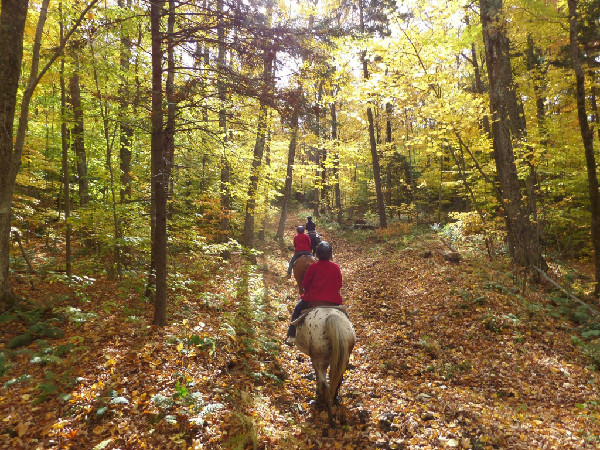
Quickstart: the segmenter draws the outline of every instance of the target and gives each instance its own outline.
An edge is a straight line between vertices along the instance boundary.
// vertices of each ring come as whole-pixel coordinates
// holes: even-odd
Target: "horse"
[[[309,231],[308,234],[311,240],[311,248],[314,256],[315,253],[316,255],[316,248],[319,243],[323,241],[320,235],[316,231]]]
[[[317,401],[326,405],[330,427],[335,429],[335,423],[332,406],[336,401],[337,394],[353,348],[357,339],[352,324],[343,310],[335,307],[318,307],[310,310],[297,321],[297,330],[295,344],[299,350],[309,356],[316,375],[316,381]],[[327,371],[329,367],[329,383],[327,379]]]
[[[293,274],[298,286],[300,295],[304,294],[304,290],[302,286],[302,281],[307,270],[310,265],[317,261],[312,255],[306,254],[308,255],[303,255],[297,258],[293,266]]]

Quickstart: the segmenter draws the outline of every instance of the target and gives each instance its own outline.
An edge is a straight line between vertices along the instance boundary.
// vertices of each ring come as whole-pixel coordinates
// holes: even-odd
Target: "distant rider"
[[[302,255],[312,255],[311,246],[311,241],[309,237],[305,232],[305,228],[302,226],[297,226],[297,233],[294,237],[294,250],[295,252],[289,263],[287,274],[287,278],[291,278],[292,270],[294,262]]]
[[[312,220],[312,216],[307,216],[307,222],[305,228],[309,237],[311,241],[311,248],[314,254],[316,253],[316,249],[317,245],[321,242],[321,238],[316,231],[316,224]]]
[[[331,261],[332,255],[332,248],[328,242],[324,241],[317,246],[316,254],[318,262],[311,264],[308,268],[304,276],[302,283],[305,292],[302,294],[301,299],[297,304],[292,315],[292,322],[298,318],[304,309],[314,306],[318,302],[319,306],[324,306],[329,304],[333,306],[342,305],[342,298],[340,292],[342,285],[342,278],[341,271],[338,265]],[[286,344],[291,345],[295,344],[296,326],[290,325],[287,332]]]

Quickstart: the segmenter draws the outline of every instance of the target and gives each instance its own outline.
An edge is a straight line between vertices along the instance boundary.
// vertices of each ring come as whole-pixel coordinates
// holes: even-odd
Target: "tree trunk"
[[[321,128],[320,124],[321,118],[321,101],[323,89],[323,81],[320,79],[318,91],[317,102],[315,106],[315,132],[317,144],[315,148],[315,163],[316,167],[314,181],[314,193],[313,216],[318,218],[320,214],[321,190],[323,187],[320,182],[320,172],[322,164],[321,157],[321,151],[320,147],[321,143]]]
[[[231,233],[230,212],[231,208],[230,179],[230,173],[231,169],[228,155],[227,134],[227,113],[226,109],[227,91],[225,82],[226,70],[226,64],[225,59],[226,55],[225,38],[226,26],[225,28],[224,4],[224,0],[217,0],[217,39],[218,43],[217,58],[217,70],[218,74],[217,83],[217,95],[219,102],[218,122],[221,135],[222,149],[220,175],[220,199],[222,216],[220,226],[220,240],[223,244],[229,241]],[[228,259],[230,255],[228,250],[224,250],[220,253],[222,257]]]
[[[23,38],[25,22],[28,8],[28,0],[3,0],[0,12],[0,78],[2,85],[0,92],[0,163],[3,167],[0,171],[0,310],[4,310],[13,304],[15,299],[9,280],[9,267],[11,216],[12,202],[17,172],[20,165],[20,155],[13,152],[13,128],[23,49]]]
[[[291,198],[292,184],[293,166],[295,159],[299,123],[300,107],[302,99],[302,90],[298,89],[294,94],[292,99],[293,107],[290,123],[291,131],[291,136],[288,151],[287,167],[284,191],[282,200],[281,215],[276,236],[276,240],[282,241],[284,236],[285,226],[288,208]]]
[[[473,67],[475,76],[476,90],[478,94],[483,95],[485,91],[483,83],[481,79],[481,74],[479,66],[478,57],[475,45],[475,43],[472,43],[471,48],[471,63]],[[483,128],[485,132],[488,137],[490,134],[490,127],[488,115],[484,115],[483,120]]]
[[[532,266],[544,268],[545,263],[541,255],[540,244],[523,203],[514,157],[509,116],[509,99],[511,95],[512,75],[509,53],[509,42],[505,34],[505,28],[502,17],[502,0],[480,0],[480,11],[490,88],[490,108],[492,115],[492,135],[497,174],[504,204],[510,255],[516,263],[526,267]]]
[[[388,152],[392,151],[392,145],[391,147],[392,139],[392,117],[393,107],[391,103],[387,102],[385,106],[386,114],[386,137],[385,141],[388,146]],[[392,167],[391,160],[389,160],[387,165],[386,172],[386,187],[385,198],[387,206],[391,206],[392,202]]]
[[[120,182],[121,183],[120,194],[120,203],[124,203],[127,199],[131,199],[132,188],[131,185],[132,180],[131,173],[132,144],[133,140],[133,128],[130,121],[129,100],[129,84],[127,79],[127,75],[130,67],[129,60],[131,49],[131,41],[130,37],[123,27],[121,27],[120,46],[120,68],[122,72],[119,91],[120,95],[119,106],[119,140]],[[118,0],[118,6],[124,9],[125,5],[124,0]],[[131,8],[131,0],[127,0],[127,8]]]
[[[255,216],[255,212],[259,173],[265,146],[268,115],[267,100],[271,93],[272,68],[275,56],[271,49],[265,49],[263,56],[263,87],[262,91],[256,137],[253,155],[248,193],[248,198],[246,204],[246,210],[242,242],[247,247],[252,248],[254,244]]]
[[[14,119],[23,48],[24,26],[28,8],[28,0],[3,0],[0,13],[0,79],[3,83],[0,92],[0,163],[4,170],[0,170],[0,307],[10,304],[14,299],[8,275],[9,264],[11,208],[17,173],[19,169],[27,130],[30,101],[36,86],[46,72],[58,58],[71,35],[76,31],[83,19],[98,0],[92,0],[84,9],[67,34],[61,41],[41,71],[39,69],[39,59],[43,30],[46,19],[49,0],[42,0],[31,56],[31,65],[29,78],[22,97],[17,134],[13,144],[13,133]]]
[[[154,189],[154,212],[155,216],[154,231],[152,238],[152,252],[154,256],[155,272],[154,324],[160,326],[166,326],[166,302],[167,252],[166,208],[167,204],[165,178],[165,141],[164,137],[162,104],[163,100],[162,83],[162,60],[163,56],[160,27],[162,11],[164,0],[155,0],[150,6],[151,28],[152,68],[152,113],[151,118],[152,126],[151,149],[151,182]]]
[[[67,278],[71,278],[72,273],[71,254],[71,226],[69,221],[70,215],[70,191],[68,154],[69,144],[69,132],[67,128],[66,117],[66,91],[64,75],[64,66],[65,68],[64,56],[61,57],[59,77],[61,104],[61,133],[62,155],[63,188],[64,192],[65,234],[65,266]],[[62,20],[62,4],[61,6],[60,37],[62,41],[64,26]]]
[[[600,293],[600,194],[598,188],[598,181],[593,142],[593,132],[589,125],[586,108],[585,78],[582,66],[579,52],[578,35],[578,29],[577,0],[568,0],[570,27],[570,46],[572,63],[576,79],[576,94],[578,117],[579,125],[585,152],[588,180],[588,186],[590,199],[591,219],[591,227],[592,241],[594,248],[595,276],[596,285],[594,293],[597,297]]]
[[[265,241],[266,233],[266,228],[269,216],[271,197],[269,194],[272,180],[271,179],[271,130],[269,127],[265,147],[265,166],[266,168],[264,186],[264,202],[265,206],[263,216],[262,214],[261,228],[258,234],[258,239],[263,242]]]
[[[377,146],[375,132],[374,118],[371,106],[367,106],[368,127],[370,147],[372,159],[373,176],[376,192],[377,207],[379,218],[380,228],[387,228],[387,218],[381,180],[379,158],[377,151]],[[368,63],[366,57],[366,51],[362,51],[363,79],[368,80],[369,78]],[[360,16],[360,28],[362,33],[365,33],[364,20],[364,9],[363,0],[359,0]]]
[[[331,102],[331,123],[332,137],[334,152],[334,177],[335,181],[334,185],[335,201],[335,208],[337,216],[337,221],[340,225],[343,219],[342,215],[340,181],[339,169],[340,161],[340,151],[338,143],[338,130],[337,113],[336,102]]]
[[[78,179],[80,205],[82,206],[87,204],[89,200],[89,195],[87,169],[87,164],[84,141],[84,120],[81,99],[81,95],[78,69],[78,63],[75,62],[76,67],[69,81],[70,102],[73,112],[73,127],[71,131],[71,142],[76,159],[76,164]]]

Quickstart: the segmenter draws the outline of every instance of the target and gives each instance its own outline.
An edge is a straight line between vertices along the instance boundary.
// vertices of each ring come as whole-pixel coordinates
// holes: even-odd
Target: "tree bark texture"
[[[340,156],[338,138],[338,130],[337,111],[336,102],[331,102],[331,128],[334,153],[334,179],[335,209],[337,216],[337,221],[340,225],[342,222],[341,194],[340,185]]]
[[[129,99],[130,93],[127,75],[130,66],[129,59],[131,51],[131,38],[122,25],[120,32],[120,68],[122,72],[119,91],[120,92],[119,107],[119,150],[120,172],[120,203],[124,203],[127,199],[131,199],[132,190],[131,185],[132,180],[131,173],[132,144],[133,140],[133,128],[130,122]],[[125,4],[124,0],[118,0],[119,7],[124,8]],[[128,1],[126,7],[130,7],[130,1]]]
[[[377,143],[375,133],[374,115],[371,106],[367,107],[368,128],[370,148],[372,159],[373,176],[376,192],[376,197],[380,228],[387,228],[387,218],[381,179],[379,157],[377,150]],[[368,62],[366,56],[366,51],[363,51],[362,56],[363,77],[365,80],[369,79]],[[359,0],[360,18],[360,28],[362,33],[365,33],[364,18],[364,9],[363,0]]]
[[[2,85],[0,92],[0,163],[3,168],[0,172],[0,310],[4,310],[15,302],[9,278],[9,261],[12,202],[17,172],[20,165],[20,155],[13,153],[13,127],[23,51],[23,38],[25,22],[28,8],[28,0],[3,0],[0,13],[0,78]]]
[[[166,326],[166,315],[167,291],[166,287],[167,267],[167,246],[166,211],[167,201],[165,179],[165,144],[162,105],[163,101],[162,80],[162,63],[163,53],[161,40],[162,36],[160,29],[162,10],[165,0],[154,0],[151,4],[150,10],[151,24],[152,72],[152,110],[151,165],[151,182],[154,189],[154,231],[152,237],[152,251],[154,259],[155,281],[154,314],[153,324],[160,326]]]
[[[222,143],[222,149],[220,175],[220,192],[221,214],[222,214],[220,226],[221,230],[221,242],[227,242],[231,234],[230,211],[231,207],[230,180],[231,170],[227,148],[227,112],[226,108],[227,94],[227,89],[225,81],[226,71],[226,47],[225,39],[226,29],[223,0],[217,0],[217,12],[218,16],[217,31],[217,70],[218,74],[217,83],[217,95],[219,102],[219,107],[218,120]],[[229,252],[226,250],[220,254],[225,258],[229,258]]]
[[[272,71],[275,55],[271,49],[265,49],[263,57],[263,86],[257,126],[257,132],[254,149],[248,191],[248,198],[246,204],[245,218],[242,243],[247,247],[253,247],[254,243],[255,219],[255,210],[260,168],[264,152],[267,130],[268,113],[267,102],[268,97],[272,91],[271,87],[272,79]]]
[[[585,78],[579,51],[578,36],[578,27],[577,0],[568,0],[570,28],[570,47],[572,63],[575,74],[576,82],[576,93],[578,120],[584,148],[587,168],[591,215],[591,227],[592,241],[594,248],[595,276],[596,284],[594,293],[597,297],[600,292],[600,194],[598,188],[598,181],[593,142],[593,132],[588,121],[586,107]]]
[[[86,205],[89,201],[88,177],[87,172],[87,161],[84,140],[84,118],[81,100],[80,79],[79,80],[78,66],[70,78],[69,83],[70,103],[72,108],[73,118],[73,126],[71,132],[71,142],[76,159],[76,164],[78,179],[80,206]]]
[[[480,0],[480,11],[490,89],[490,108],[492,116],[492,137],[497,173],[505,208],[504,212],[507,228],[509,252],[516,263],[526,267],[532,266],[541,267],[545,264],[542,257],[539,242],[522,200],[512,144],[509,100],[511,96],[512,75],[509,51],[509,42],[505,32],[505,25],[502,15],[502,0]]]
[[[59,77],[61,96],[61,136],[62,158],[63,185],[64,197],[65,231],[65,265],[67,278],[70,278],[72,274],[71,239],[71,226],[69,221],[70,215],[70,179],[68,155],[69,145],[69,131],[67,127],[66,104],[66,90],[64,74],[64,70],[65,64],[63,55],[60,64],[60,72]],[[60,25],[60,35],[62,40],[64,26],[61,18]]]
[[[293,169],[297,144],[297,140],[299,124],[300,106],[302,95],[300,88],[293,97],[293,109],[290,121],[291,135],[288,152],[286,175],[284,190],[283,195],[280,219],[276,236],[276,240],[283,240],[288,209],[291,198]]]

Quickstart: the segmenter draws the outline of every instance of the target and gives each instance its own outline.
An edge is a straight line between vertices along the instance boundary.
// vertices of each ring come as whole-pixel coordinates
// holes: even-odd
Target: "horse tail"
[[[333,402],[347,365],[352,347],[347,340],[343,318],[336,314],[329,315],[325,322],[325,328],[326,332],[329,337],[331,345],[331,354],[329,380],[329,392],[327,393],[331,402]]]

